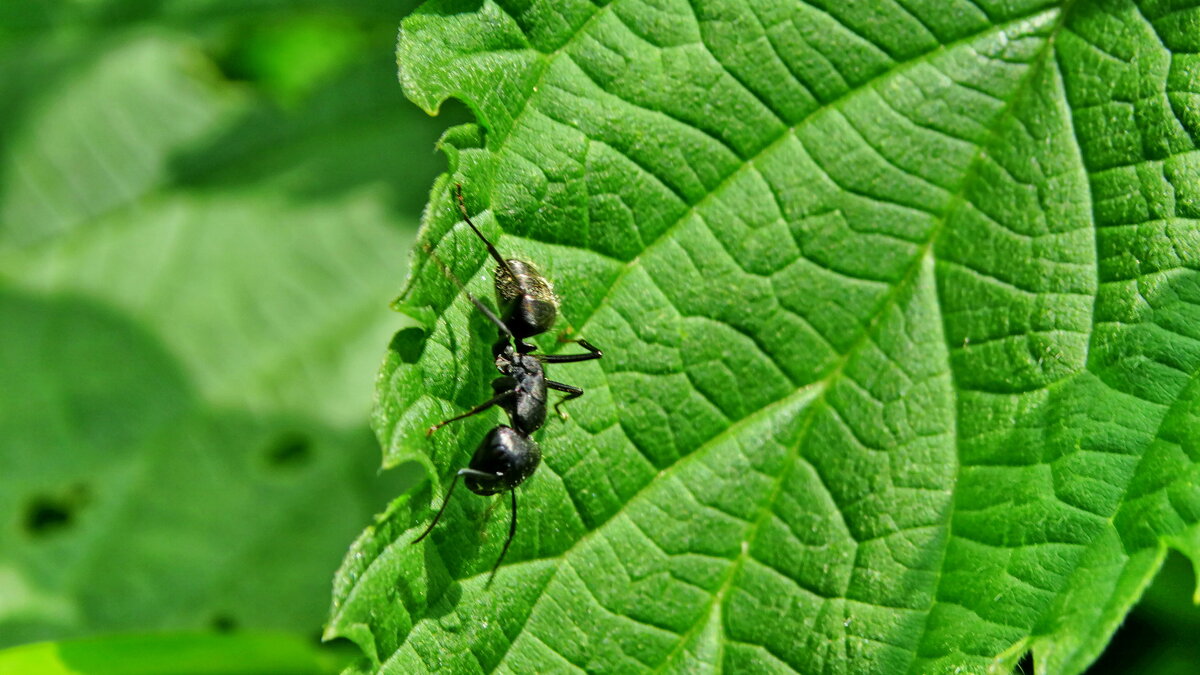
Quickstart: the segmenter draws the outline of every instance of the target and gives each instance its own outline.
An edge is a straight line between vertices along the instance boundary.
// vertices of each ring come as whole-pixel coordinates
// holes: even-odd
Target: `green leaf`
[[[122,22],[93,18],[47,22],[43,30],[0,35],[0,106],[5,114],[0,161],[0,536],[0,645],[124,631],[265,629],[289,631],[308,639],[319,630],[327,605],[329,578],[351,537],[396,488],[376,480],[376,447],[367,426],[371,383],[386,338],[404,323],[386,309],[404,272],[396,256],[412,239],[415,212],[436,166],[417,164],[397,171],[390,157],[427,150],[436,132],[418,111],[405,112],[387,53],[372,52],[363,36],[385,46],[394,34],[394,19],[347,13],[301,12],[305,3],[277,3],[303,26],[355,31],[338,69],[319,68],[283,110],[268,97],[278,86],[245,77],[234,79],[221,65],[241,40],[252,42],[260,16],[244,15],[241,2],[206,4]],[[79,12],[118,12],[126,2],[75,7]]]
[[[453,128],[443,140],[452,171],[436,183],[421,237],[479,296],[490,295],[486,254],[456,214],[450,186],[462,182],[473,216],[506,255],[540,263],[563,299],[563,323],[606,351],[602,361],[549,367],[551,377],[587,388],[567,424],[551,419],[539,435],[543,466],[520,490],[521,528],[492,588],[484,584],[506,534],[508,509],[460,490],[430,538],[411,546],[498,412],[455,424],[427,441],[422,430],[489,397],[491,330],[423,252],[399,307],[427,325],[397,334],[380,377],[376,426],[388,465],[421,460],[436,474],[435,489],[402,496],[356,543],[338,576],[330,634],[356,640],[378,672],[1008,672],[1030,650],[1039,673],[1080,673],[1096,658],[1172,547],[1200,561],[1200,151],[1200,5],[1182,1],[798,3],[771,1],[428,2],[402,25],[398,56],[406,94],[430,112],[451,96],[467,102],[481,126]]]

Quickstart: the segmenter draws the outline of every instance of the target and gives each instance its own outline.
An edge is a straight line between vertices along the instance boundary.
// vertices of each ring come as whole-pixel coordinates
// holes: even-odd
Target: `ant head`
[[[550,284],[531,263],[510,259],[495,268],[495,285],[497,302],[501,309],[501,318],[518,340],[547,332],[553,325],[557,317],[558,301]]]
[[[500,319],[518,342],[518,351],[521,346],[520,340],[549,331],[557,316],[558,302],[551,285],[532,264],[520,260],[503,258],[494,245],[471,220],[463,197],[461,185],[456,185],[456,192],[459,209],[466,223],[483,243],[489,254],[498,263],[494,272],[496,296],[501,312]]]

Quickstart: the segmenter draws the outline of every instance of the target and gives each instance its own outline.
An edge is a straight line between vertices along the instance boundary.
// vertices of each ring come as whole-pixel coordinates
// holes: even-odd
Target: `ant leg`
[[[442,516],[458,483],[459,478],[465,475],[475,475],[481,477],[495,478],[492,475],[469,468],[465,468],[459,470],[455,475],[445,497],[442,505],[432,521],[419,537],[412,542],[414,545],[420,542],[430,533]]]
[[[432,530],[442,516],[458,483],[459,478],[464,474],[462,469],[454,476],[450,487],[447,492],[442,505],[430,524],[417,539],[412,542],[413,546],[423,540]]]
[[[602,354],[601,350],[590,344],[586,339],[580,338],[573,340],[569,340],[577,343],[584,348],[589,351],[597,355],[596,358],[599,358]]]
[[[537,355],[537,358],[544,363],[566,363],[586,361],[599,359],[603,357],[603,352],[599,349],[592,345],[584,339],[566,339],[560,338],[559,342],[572,342],[577,343],[590,352],[586,354],[556,355]]]
[[[564,420],[568,419],[568,415],[561,410],[560,406],[567,401],[580,397],[584,394],[584,389],[555,381],[547,380],[546,383],[547,388],[568,394],[556,402],[554,408],[559,417]]]
[[[517,506],[516,489],[510,490],[512,505],[512,514],[508,537],[503,547],[500,555],[491,572],[486,586],[490,587],[501,564],[506,555],[513,540],[517,529]]]
[[[500,404],[517,393],[516,388],[499,394],[491,399],[460,415],[440,422],[428,428],[426,432],[426,436],[430,436],[440,428],[452,422],[457,421],[478,414],[491,407]]]

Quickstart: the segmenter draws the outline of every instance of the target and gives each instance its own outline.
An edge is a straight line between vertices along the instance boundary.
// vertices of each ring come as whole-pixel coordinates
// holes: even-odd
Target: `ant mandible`
[[[498,404],[508,414],[512,426],[500,425],[491,430],[477,449],[468,465],[455,474],[442,505],[430,524],[412,544],[422,541],[440,520],[461,477],[472,492],[486,496],[508,491],[511,496],[511,520],[508,536],[489,577],[489,586],[515,537],[517,526],[517,503],[515,489],[535,472],[541,460],[541,449],[529,436],[542,427],[546,417],[547,390],[552,389],[567,394],[555,404],[556,413],[565,418],[559,405],[584,394],[582,388],[546,379],[542,364],[578,362],[602,358],[603,352],[583,339],[574,340],[589,352],[584,354],[560,355],[534,355],[535,347],[524,339],[549,331],[557,317],[558,302],[550,284],[529,262],[503,258],[495,247],[471,221],[463,198],[461,185],[457,185],[456,194],[459,208],[466,222],[484,244],[497,265],[494,272],[496,298],[501,311],[499,317],[463,287],[462,283],[443,266],[448,275],[470,300],[498,329],[499,337],[493,348],[496,366],[502,375],[492,382],[494,397],[463,414],[440,422],[426,430],[429,436],[444,425],[478,414]]]

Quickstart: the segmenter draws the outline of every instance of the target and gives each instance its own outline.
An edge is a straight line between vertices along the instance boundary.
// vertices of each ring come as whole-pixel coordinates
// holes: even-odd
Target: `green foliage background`
[[[433,177],[445,164],[433,147],[442,126],[405,101],[396,82],[393,51],[397,21],[411,8],[391,2],[228,1],[71,3],[48,0],[0,4],[0,647],[40,640],[147,631],[286,631],[315,646],[327,614],[331,577],[354,534],[404,486],[394,476],[378,476],[379,448],[367,426],[374,375],[391,334],[406,322],[387,307],[403,283],[408,247]]]

